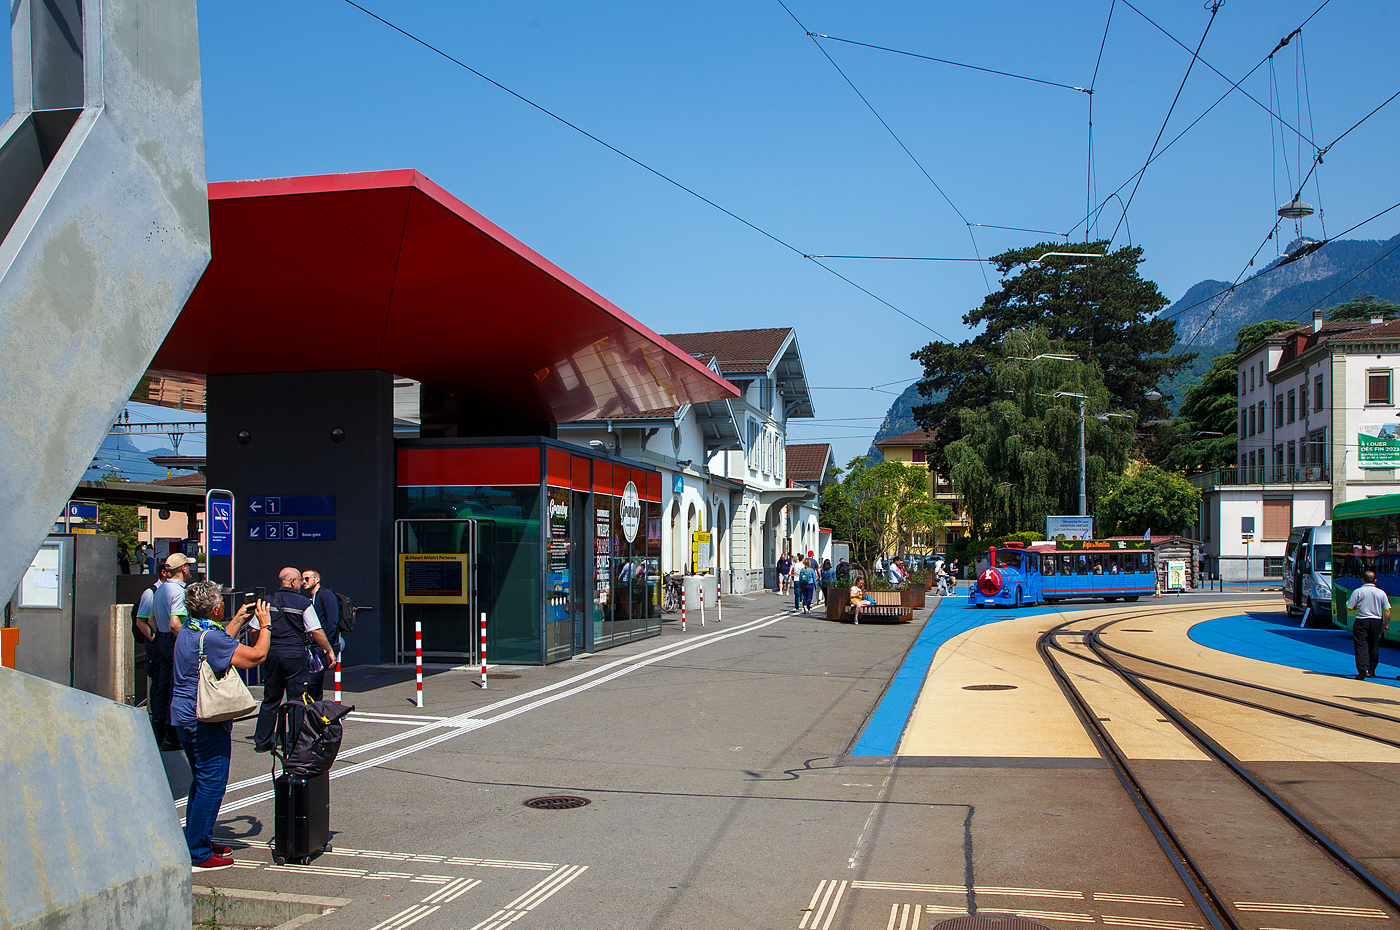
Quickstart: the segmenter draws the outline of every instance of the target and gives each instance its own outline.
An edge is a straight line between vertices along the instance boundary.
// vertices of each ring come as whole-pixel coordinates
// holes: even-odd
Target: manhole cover
[[[507,673],[488,673],[488,678],[495,680],[512,680],[521,678],[520,674]]]
[[[563,810],[580,808],[591,803],[590,799],[574,796],[543,796],[529,799],[523,802],[524,806],[535,809],[546,810]]]
[[[1002,684],[980,684],[978,685],[964,686],[962,690],[983,691],[991,691],[1016,690],[1017,686]]]
[[[952,918],[934,925],[934,930],[1049,930],[1044,925],[1019,916],[1005,916],[965,915]]]

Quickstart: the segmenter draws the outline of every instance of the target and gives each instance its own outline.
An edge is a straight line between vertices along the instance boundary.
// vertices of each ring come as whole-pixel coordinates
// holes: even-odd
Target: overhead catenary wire
[[[973,246],[974,254],[980,259],[980,253],[968,219],[939,184],[842,68],[839,66],[814,35],[788,7],[782,0],[776,1],[808,37],[814,45],[865,105],[914,164],[963,222]],[[980,269],[988,292],[991,288],[985,269]]]
[[[1086,88],[1010,72],[987,68],[946,59],[858,41],[825,34],[812,32],[808,30],[806,34],[814,39],[824,39],[914,58],[1011,78],[1086,93],[1090,92]]]
[[[1108,241],[1110,246],[1126,216],[1147,169],[1153,160],[1153,156],[1178,102],[1196,62],[1199,58],[1199,53],[1218,13],[1223,0],[1215,0],[1211,6],[1211,15],[1181,81],[1176,93],[1150,150],[1146,162],[1141,170],[1124,206],[1124,210]]]
[[[1331,0],[1325,0],[1291,32],[1280,40],[1275,47],[1242,77],[1237,81],[1165,145],[1140,169],[1123,182],[1095,208],[1087,212],[1085,216],[1070,227],[1072,233],[1080,224],[1092,221],[1097,211],[1102,209],[1107,199],[1113,195],[1122,191],[1145,171],[1147,166],[1159,159],[1236,90],[1261,67],[1268,62],[1277,51],[1285,47]]]
[[[344,0],[347,4],[411,41],[492,85],[543,114],[580,134],[661,180],[701,201],[764,237],[805,259],[807,253],[790,243],[686,185],[611,144],[580,126],[483,73],[444,50],[377,14],[353,0]],[[814,264],[946,342],[951,340],[928,324],[818,260],[808,259]]]

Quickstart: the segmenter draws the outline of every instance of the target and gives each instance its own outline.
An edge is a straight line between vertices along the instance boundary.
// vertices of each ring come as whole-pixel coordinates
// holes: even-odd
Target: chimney
[[[1373,314],[1370,318],[1371,325],[1378,325],[1386,322],[1385,318],[1383,314]]]
[[[1319,308],[1313,310],[1313,332],[1315,333],[1320,332],[1323,324],[1323,311]]]

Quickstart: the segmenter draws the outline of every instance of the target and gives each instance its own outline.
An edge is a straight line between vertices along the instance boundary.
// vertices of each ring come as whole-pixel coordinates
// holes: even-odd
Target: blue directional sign
[[[70,519],[94,522],[98,520],[98,505],[94,504],[76,503],[70,502],[68,506],[68,515]]]
[[[326,520],[270,521],[248,521],[248,540],[329,541],[335,539],[335,520]]]
[[[249,497],[248,502],[248,515],[257,518],[272,516],[333,516],[335,512],[335,495],[288,495]]]
[[[209,498],[206,525],[208,527],[209,555],[233,555],[233,501],[221,498]]]

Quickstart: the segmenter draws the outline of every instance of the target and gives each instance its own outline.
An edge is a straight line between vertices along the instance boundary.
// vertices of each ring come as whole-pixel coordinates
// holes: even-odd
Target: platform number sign
[[[1254,541],[1255,537],[1255,518],[1252,516],[1245,516],[1241,518],[1241,528],[1242,542],[1247,543]]]

